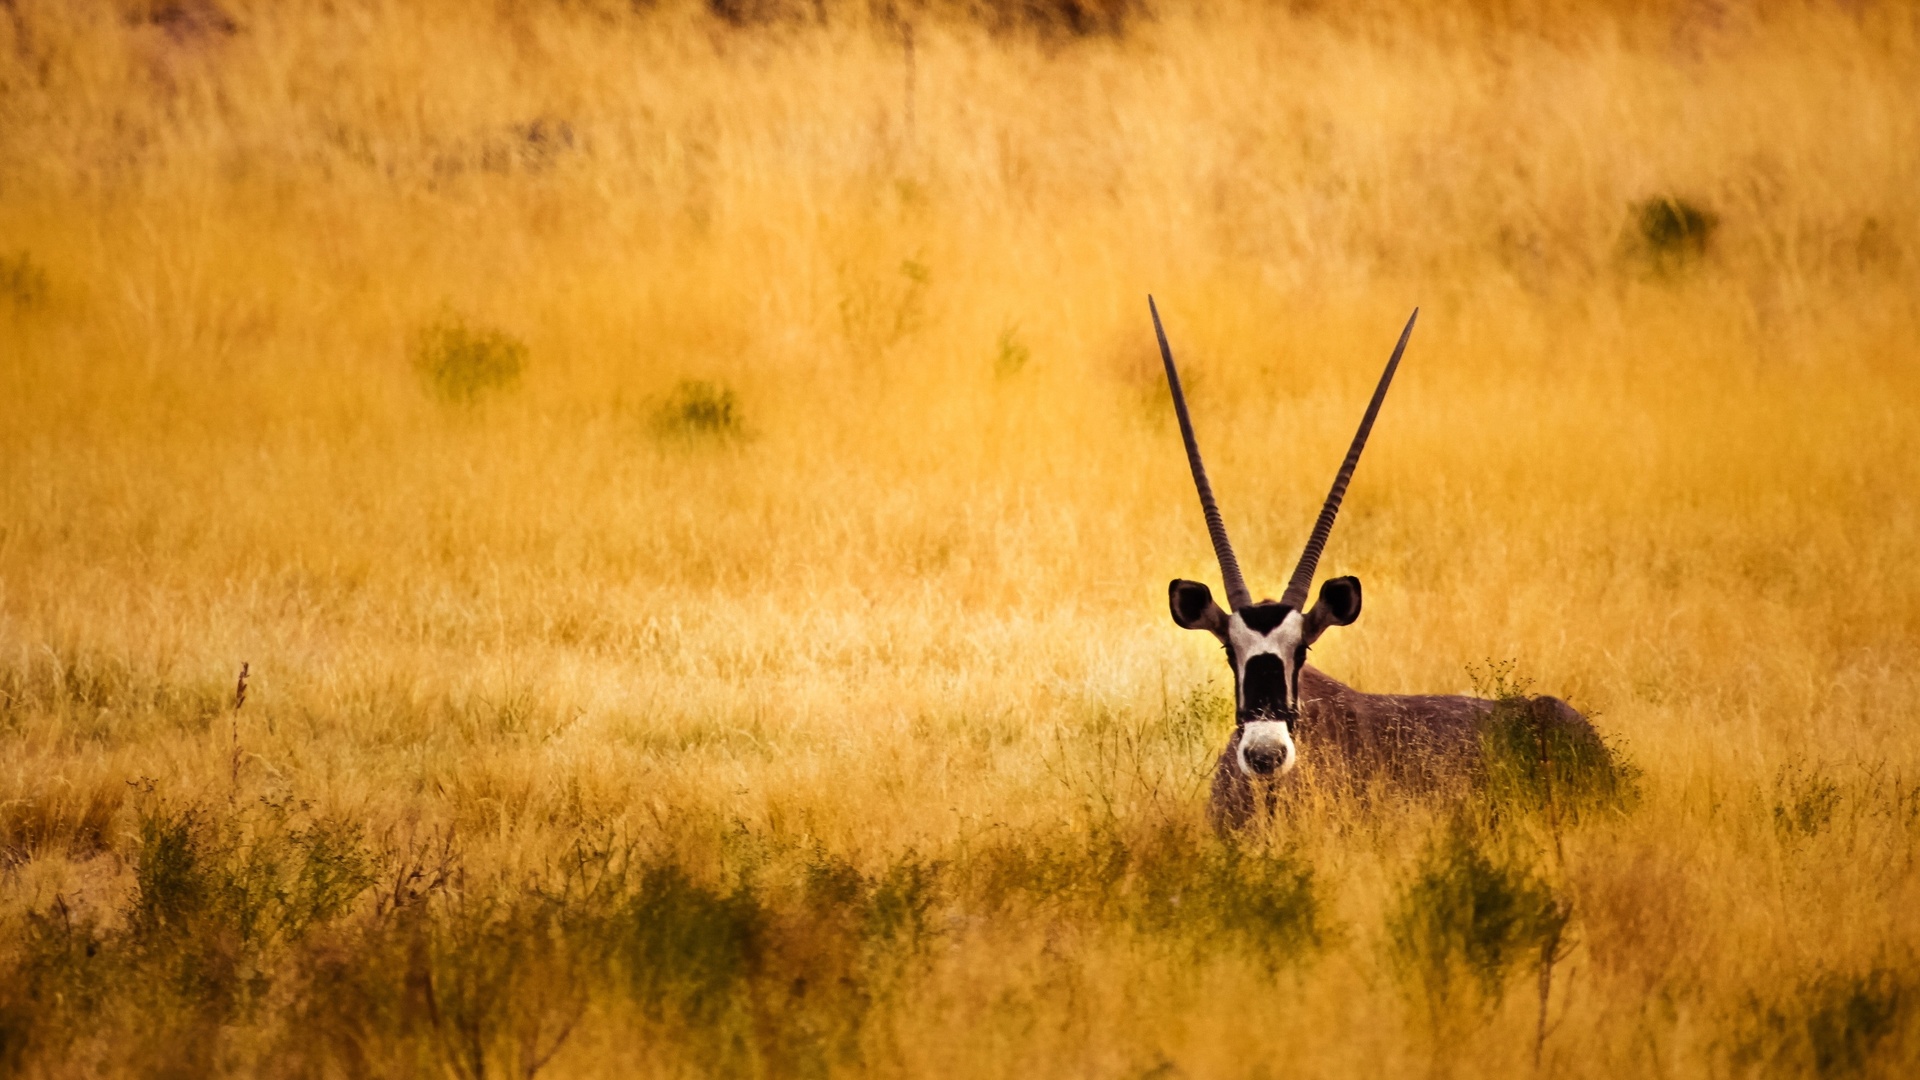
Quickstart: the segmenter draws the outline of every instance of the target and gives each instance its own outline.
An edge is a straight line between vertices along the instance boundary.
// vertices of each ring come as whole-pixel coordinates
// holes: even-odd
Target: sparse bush
[[[1192,687],[1177,706],[1168,710],[1168,738],[1183,755],[1205,757],[1223,731],[1231,727],[1235,701],[1230,692],[1211,682],[1199,682]],[[1205,762],[1205,768],[1211,769],[1211,762]]]
[[[688,1024],[712,1026],[735,1004],[735,992],[753,975],[764,953],[771,920],[758,895],[747,885],[721,890],[696,882],[681,866],[670,862],[648,867],[642,874],[637,892],[618,921],[624,939],[618,944],[635,995],[655,1017],[670,1007]]]
[[[1791,771],[1783,767],[1775,781],[1776,802],[1772,810],[1775,827],[1783,839],[1815,836],[1828,827],[1841,803],[1842,795],[1839,784],[1830,777],[1818,772]]]
[[[1130,838],[1109,830],[1057,840],[1035,835],[988,848],[975,856],[973,892],[989,911],[1026,904],[1056,910],[1077,918],[1126,926],[1144,937],[1209,955],[1235,951],[1270,968],[1303,959],[1319,949],[1329,937],[1312,866],[1291,850],[1274,851],[1182,827],[1166,826],[1142,837]]]
[[[763,888],[737,873],[710,880],[669,851],[636,861],[630,848],[582,846],[556,867],[529,880],[468,881],[452,855],[432,856],[396,870],[390,892],[365,919],[307,939],[298,952],[294,1011],[302,1036],[284,1051],[322,1071],[445,1071],[457,1076],[533,1075],[563,1047],[592,999],[635,1007],[630,1019],[668,1060],[703,1074],[824,1074],[857,1059],[866,1019],[912,974],[933,932],[931,913],[941,900],[938,867],[909,853],[870,875],[831,856],[815,855],[786,880],[799,887]]]
[[[735,438],[744,434],[743,417],[735,392],[724,383],[690,380],[678,383],[668,398],[654,410],[652,422],[654,430],[660,435],[720,438]]]
[[[881,353],[921,330],[927,322],[927,302],[933,279],[933,269],[917,255],[903,260],[889,271],[869,263],[851,263],[841,267],[842,291],[838,306],[843,331],[856,350],[867,355]]]
[[[1173,934],[1205,952],[1236,951],[1257,959],[1270,968],[1308,955],[1324,944],[1325,933],[1312,866],[1291,851],[1271,851],[1233,840],[1170,830],[1136,852],[1131,906],[1134,924],[1151,933]]]
[[[1719,222],[1718,216],[1711,211],[1683,199],[1662,195],[1630,205],[1626,242],[1629,252],[1657,272],[1668,273],[1680,270],[1704,256]]]
[[[20,1076],[22,1064],[35,1059],[58,1059],[73,1040],[87,1017],[98,1016],[112,985],[109,961],[102,957],[106,939],[93,912],[73,910],[64,897],[56,896],[50,906],[28,910],[18,925],[8,927],[13,936],[10,962],[0,975],[0,1073]]]
[[[37,308],[46,302],[49,291],[48,276],[27,251],[21,250],[10,256],[0,256],[0,298],[21,310]]]
[[[911,950],[919,948],[931,934],[931,911],[941,898],[939,884],[940,866],[925,862],[910,851],[879,875],[866,882],[860,902],[863,909],[862,933],[877,947],[883,949],[899,946]]]
[[[856,1059],[868,1017],[913,975],[934,932],[932,913],[943,900],[940,867],[908,852],[871,875],[838,858],[818,853],[796,870],[797,889],[766,890],[743,878],[724,884],[706,881],[671,857],[659,857],[639,867],[635,886],[591,932],[611,959],[610,974],[689,1064],[709,1072],[750,1072],[777,1064],[784,1071],[818,1076]]]
[[[1897,1031],[1913,992],[1894,971],[1879,967],[1863,974],[1829,976],[1815,981],[1804,996],[1811,1006],[1806,1014],[1806,1032],[1816,1073],[1824,1077],[1861,1075],[1883,1043]]]
[[[1003,379],[1010,378],[1022,371],[1031,359],[1031,349],[1017,337],[1018,326],[1011,326],[1003,330],[998,340],[994,366],[995,375]]]
[[[520,378],[529,352],[525,343],[499,330],[471,326],[450,314],[417,332],[413,347],[414,364],[434,393],[445,401],[470,405],[485,397],[512,388]]]
[[[531,891],[512,890],[503,894],[455,895],[434,921],[403,919],[398,925],[412,962],[409,976],[432,990],[431,1033],[439,1061],[455,1075],[476,1080],[495,1075],[534,1076],[567,1041],[584,1008],[592,978],[591,961],[565,931],[566,912]]]
[[[585,950],[591,940],[573,932],[568,920],[581,914],[532,888],[474,884],[456,890],[441,876],[439,883],[396,905],[382,905],[373,917],[305,948],[294,958],[299,972],[292,1007],[297,1020],[281,1053],[323,1074],[432,1073],[473,1079],[498,1075],[534,1076],[568,1043],[603,961]]]
[[[1559,957],[1572,907],[1530,866],[1510,852],[1495,853],[1463,822],[1457,821],[1426,852],[1412,879],[1402,888],[1387,925],[1393,967],[1409,990],[1427,1005],[1436,1022],[1474,1003],[1489,1011],[1501,1001],[1517,969],[1529,962],[1549,964]],[[1468,1002],[1464,989],[1476,991]]]
[[[1531,681],[1514,676],[1514,661],[1490,662],[1484,670],[1469,669],[1477,693],[1494,701],[1494,707],[1480,722],[1481,769],[1478,775],[1480,793],[1492,813],[1545,813],[1556,822],[1576,820],[1585,813],[1629,805],[1637,793],[1637,771],[1588,726],[1574,722],[1557,700],[1530,696]]]
[[[1832,1078],[1902,1075],[1895,1064],[1901,1056],[1897,1047],[1912,1018],[1917,987],[1905,968],[1877,966],[1863,971],[1824,972],[1795,982],[1784,994],[1756,994],[1751,999],[1734,1055],[1736,1063],[1749,1068],[1758,1066],[1771,1075]]]
[[[374,881],[371,856],[362,843],[358,825],[322,818],[302,828],[292,824],[290,808],[264,803],[261,807],[213,824],[203,809],[149,809],[140,818],[135,891],[129,909],[128,928],[146,939],[189,937],[203,930],[236,935],[241,947],[256,950],[273,941],[299,938],[313,926],[340,916]]]
[[[205,1073],[215,1050],[213,1029],[248,1014],[274,991],[273,961],[280,947],[304,940],[317,927],[337,920],[373,884],[372,861],[356,826],[325,819],[298,826],[293,809],[265,804],[219,820],[203,807],[151,804],[141,810],[133,853],[134,889],[115,918],[70,906],[64,897],[24,913],[25,934],[0,970],[0,1022],[14,1027],[0,1053],[58,1058],[77,1041],[109,1031],[182,1070]]]

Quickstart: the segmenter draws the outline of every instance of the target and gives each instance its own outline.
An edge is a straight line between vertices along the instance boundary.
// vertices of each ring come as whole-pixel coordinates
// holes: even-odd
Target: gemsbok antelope
[[[1374,776],[1422,787],[1467,774],[1479,764],[1484,721],[1503,703],[1468,696],[1368,694],[1357,691],[1305,663],[1308,650],[1329,627],[1351,625],[1361,613],[1360,580],[1349,575],[1325,581],[1312,608],[1305,605],[1314,574],[1354,471],[1417,319],[1417,308],[1399,338],[1281,599],[1252,602],[1209,484],[1169,344],[1151,297],[1150,310],[1188,459],[1226,591],[1228,608],[1217,605],[1206,584],[1178,578],[1169,583],[1169,603],[1174,622],[1183,628],[1208,630],[1225,648],[1235,683],[1235,728],[1216,766],[1209,814],[1222,829],[1246,824],[1256,808],[1256,783],[1265,786],[1271,806],[1272,784],[1296,770],[1303,748],[1310,748],[1352,780]],[[1514,701],[1540,731],[1553,730],[1557,744],[1578,746],[1583,758],[1604,760],[1608,753],[1586,717],[1560,699],[1542,696]]]

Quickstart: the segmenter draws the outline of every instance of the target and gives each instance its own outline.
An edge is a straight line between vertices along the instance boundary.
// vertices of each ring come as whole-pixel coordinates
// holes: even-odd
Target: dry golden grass
[[[911,66],[898,21],[855,6],[718,5],[753,26],[668,3],[122,3],[13,0],[0,13],[0,1069],[32,1075],[1510,1075],[1908,1075],[1920,1062],[1920,520],[1920,209],[1920,21],[1904,5],[1283,9],[1247,2],[1089,6],[1120,29],[1084,35],[1002,4],[915,7]],[[1256,594],[1278,592],[1401,319],[1424,314],[1321,570],[1365,579],[1367,613],[1317,650],[1322,668],[1367,691],[1461,691],[1490,657],[1583,707],[1641,771],[1638,801],[1568,823],[1497,806],[1320,799],[1242,842],[1216,842],[1200,826],[1206,774],[1228,725],[1218,650],[1168,623],[1165,581],[1216,576],[1161,385],[1144,302],[1165,311],[1224,508]],[[1492,959],[1407,935],[1422,880],[1482,889],[1462,934],[1489,934],[1490,902],[1547,894],[1571,916],[1541,1018],[1533,955]],[[1716,217],[1707,244],[1653,250],[1633,206],[1677,198]],[[245,707],[229,708],[241,661],[254,673]]]

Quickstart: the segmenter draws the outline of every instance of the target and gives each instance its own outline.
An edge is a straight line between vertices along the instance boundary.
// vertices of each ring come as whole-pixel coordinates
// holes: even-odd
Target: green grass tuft
[[[434,394],[445,401],[468,405],[509,390],[518,383],[527,360],[528,348],[520,339],[496,329],[473,326],[449,313],[417,332],[413,345],[413,364]]]

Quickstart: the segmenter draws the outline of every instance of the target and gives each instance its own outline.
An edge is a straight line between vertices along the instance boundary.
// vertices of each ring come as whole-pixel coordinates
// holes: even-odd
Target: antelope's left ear
[[[1169,601],[1171,613],[1176,624],[1187,629],[1205,629],[1224,643],[1227,639],[1227,614],[1213,599],[1207,586],[1190,580],[1176,579],[1169,583]]]
[[[1351,624],[1359,617],[1362,605],[1362,594],[1359,578],[1347,576],[1328,580],[1323,583],[1318,600],[1304,618],[1303,642],[1310,645],[1330,626]]]

